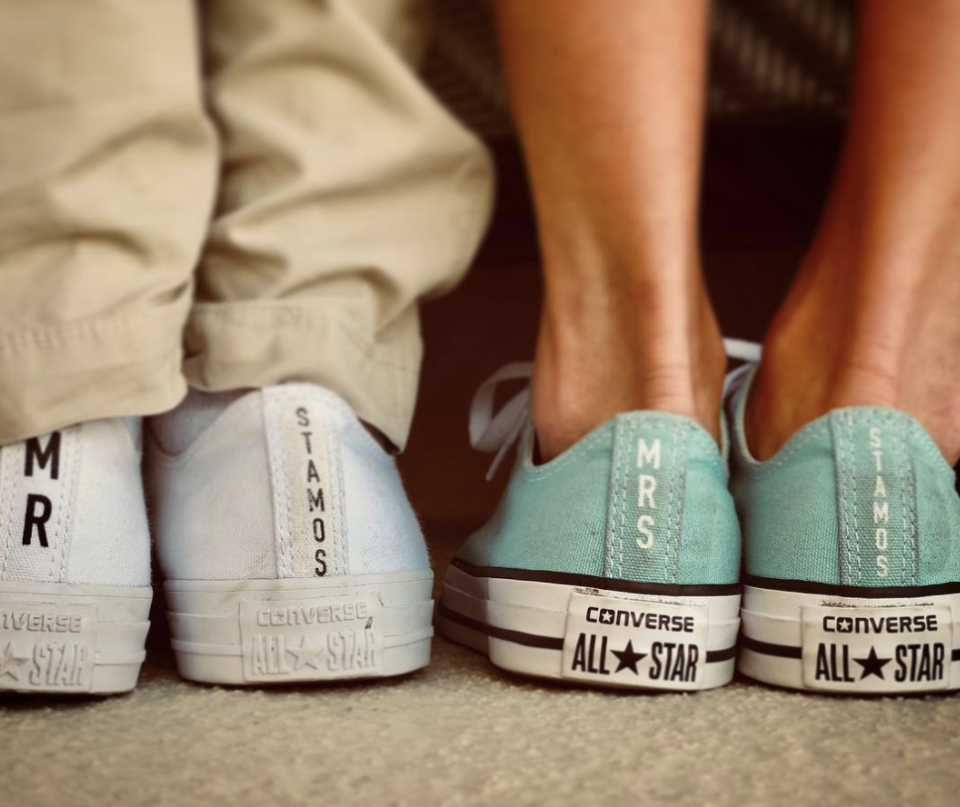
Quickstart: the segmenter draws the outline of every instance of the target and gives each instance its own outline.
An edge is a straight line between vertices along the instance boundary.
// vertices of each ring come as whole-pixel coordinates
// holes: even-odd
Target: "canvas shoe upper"
[[[150,585],[150,542],[140,474],[140,420],[118,418],[87,422],[0,448],[0,690],[59,693],[112,693],[133,689],[143,660],[152,592]]]
[[[164,573],[174,647],[182,675],[195,680],[236,684],[280,683],[394,675],[422,667],[429,661],[432,576],[420,528],[404,493],[395,464],[337,394],[313,384],[289,384],[249,392],[212,395],[193,392],[180,408],[150,422],[148,453],[148,483],[160,562]]]
[[[760,680],[789,687],[846,693],[911,692],[960,687],[960,505],[954,472],[922,425],[905,412],[881,407],[853,407],[834,410],[801,428],[769,461],[759,462],[750,454],[743,427],[745,407],[756,369],[750,369],[729,398],[734,429],[731,485],[743,526],[745,582],[740,671]]]
[[[726,460],[713,437],[690,418],[654,411],[625,412],[604,423],[553,460],[538,465],[534,460],[535,438],[524,393],[505,406],[506,418],[475,417],[474,443],[491,449],[489,433],[500,434],[504,446],[522,428],[519,450],[507,489],[492,519],[467,540],[446,574],[438,620],[444,635],[488,653],[493,663],[516,672],[598,685],[662,689],[696,689],[720,686],[732,677],[738,627],[740,542],[733,502],[727,490]],[[529,373],[530,367],[515,366],[494,376],[477,394],[475,412],[490,411],[496,383]]]

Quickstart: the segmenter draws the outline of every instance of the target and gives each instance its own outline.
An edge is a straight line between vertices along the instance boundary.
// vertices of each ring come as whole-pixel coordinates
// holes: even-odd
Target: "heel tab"
[[[687,583],[688,564],[683,557],[685,544],[699,539],[700,512],[686,513],[691,494],[695,494],[694,512],[702,500],[717,489],[728,499],[726,466],[717,443],[710,434],[691,418],[664,412],[642,411],[617,415],[610,475],[606,530],[605,576],[643,582],[677,584]],[[693,473],[696,477],[693,487],[711,490],[693,490],[689,483]],[[732,501],[728,519],[733,520]]]
[[[916,421],[906,413],[892,409],[876,407],[850,407],[831,411],[828,415],[833,442],[833,457],[837,486],[838,546],[841,584],[861,586],[911,586],[919,583],[919,569],[917,480],[913,449]]]

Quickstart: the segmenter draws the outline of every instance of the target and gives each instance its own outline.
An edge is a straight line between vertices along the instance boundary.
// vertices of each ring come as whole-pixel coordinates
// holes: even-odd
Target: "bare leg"
[[[544,460],[551,458],[617,412],[655,408],[693,417],[716,436],[724,361],[720,336],[701,276],[696,233],[708,3],[704,0],[607,0],[601,4],[570,0],[497,0],[497,11],[508,79],[534,189],[544,264],[545,298],[537,349],[533,394],[534,419]]]
[[[888,0],[872,0],[862,4],[853,107],[843,156],[829,204],[814,243],[765,342],[764,362],[748,412],[748,431],[753,451],[762,458],[770,457],[798,427],[835,407],[878,404],[908,411],[925,425],[951,463],[960,457],[960,119],[960,4],[952,0],[932,0],[919,4]]]

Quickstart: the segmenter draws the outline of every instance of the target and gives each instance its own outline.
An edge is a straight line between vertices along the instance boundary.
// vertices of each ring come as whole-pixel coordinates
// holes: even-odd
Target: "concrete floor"
[[[97,700],[44,699],[10,696],[0,699],[0,804],[59,807],[165,805],[383,805],[564,805],[621,804],[628,798],[644,805],[872,805],[957,805],[960,791],[960,697],[849,699],[793,694],[739,681],[726,689],[689,695],[620,694],[547,685],[500,674],[481,656],[437,638],[432,666],[419,674],[385,683],[247,690],[190,685],[178,678],[159,622],[138,690],[129,696]],[[434,542],[435,567],[442,570],[460,537],[449,534]]]

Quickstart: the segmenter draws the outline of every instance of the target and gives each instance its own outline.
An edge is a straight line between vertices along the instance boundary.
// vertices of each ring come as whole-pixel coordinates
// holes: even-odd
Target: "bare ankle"
[[[621,412],[641,410],[665,411],[694,418],[717,439],[719,427],[719,408],[725,361],[720,333],[704,296],[696,316],[671,317],[660,323],[653,317],[640,325],[637,313],[607,318],[586,328],[565,327],[545,315],[539,338],[533,388],[533,412],[542,460],[552,459],[602,423]]]
[[[926,428],[951,464],[960,459],[960,331],[936,323],[935,304],[901,297],[896,301],[897,313],[885,319],[874,303],[855,297],[836,297],[831,305],[821,300],[804,311],[787,312],[765,343],[763,364],[751,393],[746,415],[747,439],[756,458],[763,460],[772,457],[798,429],[835,408],[859,406],[891,407],[910,413]],[[924,313],[910,315],[911,308]]]

